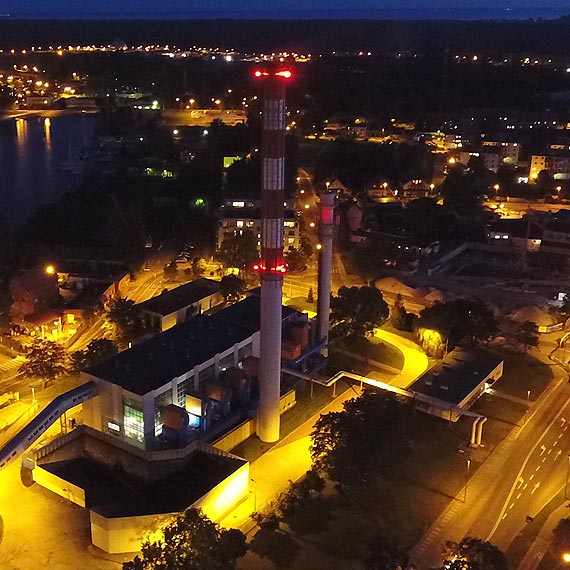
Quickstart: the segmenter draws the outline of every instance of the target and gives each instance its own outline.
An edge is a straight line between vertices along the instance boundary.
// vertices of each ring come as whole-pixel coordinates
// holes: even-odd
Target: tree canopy
[[[237,529],[224,530],[197,509],[189,508],[162,529],[163,538],[156,541],[146,540],[141,547],[142,558],[137,556],[134,560],[123,564],[123,570],[233,570],[236,565],[236,560],[244,555],[247,551],[246,539],[244,534]]]
[[[20,366],[19,372],[28,377],[38,377],[47,381],[55,379],[57,377],[70,372],[71,368],[69,358],[63,346],[55,342],[47,340],[36,340],[27,355],[27,361]]]
[[[232,304],[238,302],[243,295],[246,289],[246,285],[244,281],[236,275],[230,274],[232,275],[227,275],[222,278],[220,284],[220,292],[227,304]]]
[[[219,258],[227,267],[236,267],[242,270],[249,270],[259,257],[257,246],[257,239],[254,233],[249,230],[244,230],[242,233],[234,235],[227,235],[223,240],[218,253]]]
[[[341,412],[331,412],[320,416],[315,424],[312,434],[311,455],[315,469],[326,474],[331,479],[345,485],[364,482],[371,473],[381,471],[396,453],[400,453],[405,446],[404,429],[411,409],[403,399],[391,393],[366,391],[360,397],[346,401]]]
[[[92,366],[118,353],[117,345],[112,340],[102,338],[100,339],[92,339],[84,351],[76,351],[72,356],[76,369],[83,370]]]
[[[430,329],[439,332],[448,342],[448,347],[461,346],[473,346],[488,340],[497,333],[497,322],[492,312],[480,301],[468,299],[457,299],[452,301],[442,302],[437,302],[421,311],[417,325],[417,329]]]
[[[552,549],[557,557],[561,557],[565,553],[570,552],[570,518],[562,518],[553,531]]]
[[[116,336],[120,343],[125,344],[132,340],[142,333],[143,327],[143,323],[139,309],[133,300],[122,298],[117,298],[110,301],[107,308],[109,321],[116,327]]]
[[[380,291],[374,287],[364,286],[360,287],[341,287],[337,295],[331,299],[331,324],[334,328],[336,334],[342,335],[363,337],[385,322],[389,314],[389,309]]]
[[[503,552],[491,543],[483,541],[477,538],[465,537],[462,541],[458,542],[447,541],[442,549],[442,553],[444,560],[444,567],[450,570],[508,570],[508,565],[507,560]]]

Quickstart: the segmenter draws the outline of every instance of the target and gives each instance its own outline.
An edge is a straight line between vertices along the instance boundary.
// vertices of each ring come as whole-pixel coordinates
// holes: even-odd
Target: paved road
[[[377,339],[395,347],[403,354],[404,360],[404,364],[402,370],[395,376],[390,379],[389,383],[394,386],[401,388],[406,388],[410,385],[422,374],[428,369],[429,363],[428,358],[421,348],[415,343],[394,333],[381,329],[376,329],[374,332],[373,342]],[[373,373],[368,375],[373,378]]]
[[[526,515],[535,516],[559,490],[565,479],[566,462],[565,457],[570,444],[568,431],[570,388],[566,381],[566,376],[554,368],[556,380],[529,411],[526,423],[513,429],[509,435],[496,449],[482,465],[468,483],[468,499],[465,505],[459,500],[453,501],[431,526],[412,551],[413,558],[423,569],[440,564],[440,546],[446,540],[459,540],[468,534],[490,540],[504,551],[526,523]]]

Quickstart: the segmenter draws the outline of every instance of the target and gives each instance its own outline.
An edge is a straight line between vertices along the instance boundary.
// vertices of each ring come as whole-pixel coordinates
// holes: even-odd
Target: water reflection
[[[80,158],[82,147],[91,145],[97,119],[95,115],[79,114],[55,116],[48,118],[36,116],[0,121],[0,212],[11,228],[16,229],[35,211],[40,204],[52,201],[76,184],[82,179],[78,168],[72,172],[65,171],[63,166],[66,161],[73,161],[82,164]]]

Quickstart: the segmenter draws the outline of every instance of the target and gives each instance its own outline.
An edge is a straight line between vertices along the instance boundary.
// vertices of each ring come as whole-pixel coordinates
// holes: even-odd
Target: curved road
[[[374,336],[370,341],[374,342],[374,339],[384,342],[396,348],[403,354],[404,364],[400,373],[390,379],[389,384],[403,389],[409,386],[422,374],[429,368],[429,361],[426,355],[417,344],[412,341],[394,333],[381,329],[375,329]]]

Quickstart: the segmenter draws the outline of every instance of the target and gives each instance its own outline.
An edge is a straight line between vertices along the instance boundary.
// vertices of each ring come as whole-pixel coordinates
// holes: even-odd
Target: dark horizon
[[[493,6],[471,7],[415,7],[397,8],[391,7],[367,9],[325,8],[313,9],[253,9],[245,10],[231,9],[197,10],[193,9],[179,10],[147,10],[139,8],[137,12],[126,9],[119,11],[97,10],[86,11],[81,9],[67,10],[62,14],[43,8],[32,11],[3,9],[0,13],[0,19],[5,21],[34,20],[185,20],[193,21],[206,20],[237,20],[244,21],[267,20],[376,20],[380,21],[393,20],[411,20],[415,21],[428,20],[447,20],[472,21],[485,20],[502,21],[555,20],[570,16],[570,7],[566,6],[523,6],[509,7]]]

